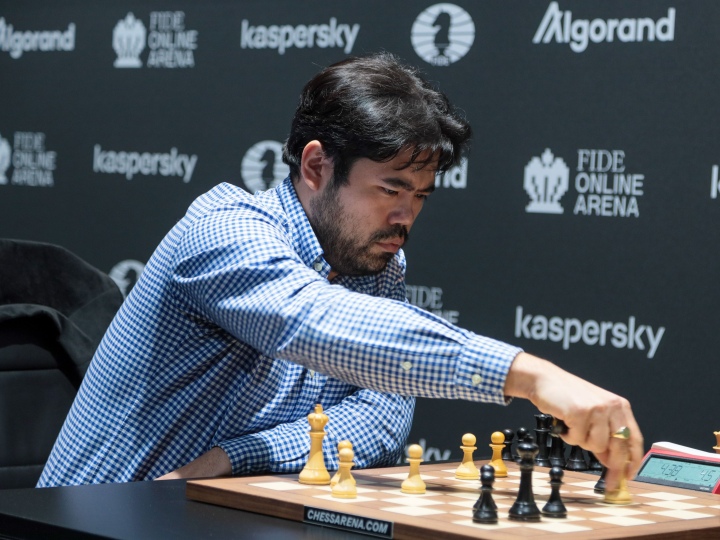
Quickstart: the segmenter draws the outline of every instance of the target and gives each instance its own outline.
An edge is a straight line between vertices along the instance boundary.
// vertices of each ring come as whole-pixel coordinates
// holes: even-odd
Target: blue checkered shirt
[[[401,251],[377,276],[327,279],[330,270],[289,178],[277,188],[253,195],[224,183],[198,198],[161,243],[101,342],[40,479],[38,487],[151,479],[181,467],[217,445],[229,455],[234,474],[300,471],[310,453],[307,416],[319,402],[329,417],[322,451],[330,470],[337,468],[337,442],[344,439],[353,441],[356,467],[381,466],[397,462],[410,428],[416,395],[504,403],[503,388],[508,368],[519,349],[465,331],[405,301],[405,259]]]

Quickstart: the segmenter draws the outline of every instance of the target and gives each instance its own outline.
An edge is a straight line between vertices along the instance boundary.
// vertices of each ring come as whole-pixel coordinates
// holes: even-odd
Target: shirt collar
[[[325,277],[329,274],[330,268],[322,256],[323,251],[297,195],[292,179],[288,176],[277,188],[278,197],[288,217],[289,223],[294,230],[294,240],[298,254],[307,266],[319,272]]]

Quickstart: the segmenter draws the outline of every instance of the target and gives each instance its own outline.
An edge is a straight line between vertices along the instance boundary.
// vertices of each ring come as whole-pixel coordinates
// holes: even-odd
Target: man
[[[280,187],[253,196],[224,183],[197,199],[160,245],[100,345],[39,482],[39,486],[301,470],[309,450],[307,414],[320,402],[330,418],[323,449],[327,464],[334,467],[337,441],[351,439],[359,468],[396,462],[410,427],[415,396],[506,403],[509,395],[529,399],[542,411],[564,419],[569,428],[565,440],[594,452],[611,469],[606,481],[612,488],[627,458],[620,442],[610,436],[623,426],[631,429],[629,473],[634,474],[642,454],[642,437],[627,401],[511,346],[459,328],[405,302],[403,245],[437,175],[458,162],[471,130],[442,95],[388,53],[343,61],[322,71],[305,86],[283,154],[292,174]]]

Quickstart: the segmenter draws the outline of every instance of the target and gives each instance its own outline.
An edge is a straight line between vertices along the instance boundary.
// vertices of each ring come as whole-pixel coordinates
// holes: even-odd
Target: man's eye
[[[391,195],[397,195],[398,193],[397,191],[386,188],[383,188],[383,190],[386,194]]]
[[[416,194],[416,197],[423,200],[427,200],[429,196],[429,194],[425,193],[420,193]]]

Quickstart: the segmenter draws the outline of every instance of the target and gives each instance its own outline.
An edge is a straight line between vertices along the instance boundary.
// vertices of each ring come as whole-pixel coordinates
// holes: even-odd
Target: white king
[[[128,13],[125,19],[119,21],[113,31],[113,48],[118,56],[113,65],[118,68],[135,68],[143,66],[139,56],[145,47],[146,41],[146,29],[142,21],[136,19],[132,13]]]
[[[563,209],[559,202],[560,198],[564,195],[568,188],[569,182],[569,169],[561,157],[555,158],[550,149],[546,149],[542,155],[542,160],[534,156],[525,168],[524,183],[524,189],[530,197],[531,201],[526,208],[526,212],[559,214],[563,213]]]

